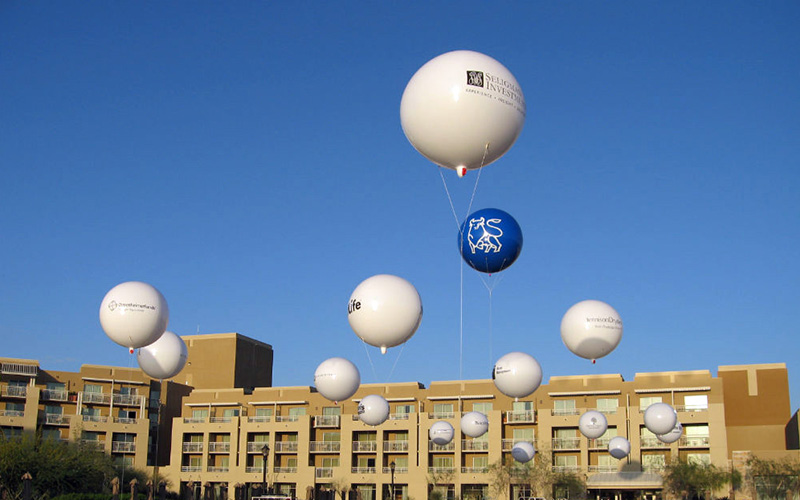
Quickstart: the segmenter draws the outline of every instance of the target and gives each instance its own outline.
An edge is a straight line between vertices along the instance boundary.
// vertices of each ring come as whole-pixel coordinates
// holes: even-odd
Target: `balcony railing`
[[[27,386],[17,386],[3,385],[2,388],[2,396],[7,397],[18,397],[22,398],[26,397],[27,393]]]
[[[428,467],[428,472],[433,474],[442,473],[452,473],[456,471],[455,467],[451,466],[438,466],[436,467]]]
[[[652,463],[650,464],[642,464],[642,467],[643,471],[661,472],[662,471],[666,468],[666,464],[662,463]]]
[[[105,447],[105,441],[84,439],[82,442],[85,445],[89,447],[94,448],[98,451],[104,451]]]
[[[54,414],[45,414],[45,424],[54,425],[69,425],[70,421],[70,415]]]
[[[342,444],[338,441],[311,441],[310,444],[310,452],[339,452]]]
[[[591,449],[607,449],[611,438],[609,437],[603,437],[595,439],[588,439],[588,447]]]
[[[202,470],[203,469],[199,466],[195,466],[192,465],[188,466],[181,466],[181,472],[201,472]]]
[[[340,415],[321,415],[314,417],[314,428],[336,428],[340,427]]]
[[[552,449],[557,450],[576,449],[580,448],[580,437],[571,437],[569,438],[552,438]]]
[[[535,410],[514,410],[512,411],[508,411],[505,413],[506,417],[506,423],[535,423]]]
[[[318,478],[332,478],[333,476],[334,468],[330,467],[317,467],[315,471],[315,477]]]
[[[520,438],[506,438],[502,440],[502,451],[511,451],[514,445],[520,442],[530,442],[536,446],[535,440],[531,440]]]
[[[229,453],[231,448],[231,442],[209,442],[209,453]]]
[[[471,440],[462,440],[462,450],[467,451],[487,451],[489,448],[489,441],[477,440],[473,439]]]
[[[488,471],[488,466],[472,466],[468,467],[466,466],[462,466],[461,469],[461,473],[487,473]]]
[[[208,465],[207,472],[214,473],[221,473],[228,472],[229,470],[229,466],[209,466]]]
[[[24,411],[14,410],[0,410],[0,416],[11,417],[23,417],[24,415]]]
[[[389,419],[392,420],[407,420],[409,419],[411,414],[409,413],[393,413],[395,414],[390,414]]]
[[[80,394],[82,394],[81,399],[83,403],[100,404],[109,404],[111,401],[111,395],[107,393],[97,392],[85,392],[85,391]]]
[[[209,422],[212,423],[229,423],[232,421],[233,417],[229,416],[217,416],[213,417],[209,417]]]
[[[255,423],[270,422],[272,418],[270,415],[256,415],[258,416],[253,416],[247,417],[247,421],[250,423]]]
[[[432,413],[428,413],[428,417],[434,419],[450,419],[455,418],[455,412],[430,412]]]
[[[352,467],[350,471],[354,474],[375,474],[376,472],[376,468],[374,467]]]
[[[275,452],[298,452],[298,441],[283,441],[281,442],[275,442]]]
[[[108,417],[107,416],[97,415],[81,415],[81,417],[82,421],[87,422],[94,422],[103,423],[108,421]]]
[[[392,441],[383,441],[383,452],[407,452],[409,449],[409,442],[406,440],[396,440]]]
[[[203,423],[207,422],[208,418],[209,417],[203,416],[199,417],[184,417],[183,420],[184,423]]]
[[[182,451],[185,453],[202,453],[204,449],[204,443],[200,442],[182,442]]]
[[[407,474],[408,472],[408,467],[395,467],[395,474]],[[391,467],[383,467],[382,469],[382,473],[387,474],[391,474]]]
[[[67,401],[68,397],[68,393],[62,390],[44,389],[41,392],[41,399],[45,400],[54,401]]]
[[[18,375],[31,376],[35,377],[38,373],[38,366],[34,365],[15,363],[7,363],[3,362],[5,363],[0,364],[0,373],[10,375]]]
[[[708,411],[708,406],[692,405],[677,405],[673,408],[678,412],[704,412]]]
[[[247,453],[261,453],[264,446],[269,444],[265,441],[253,441],[247,443]]]
[[[289,474],[296,473],[297,471],[297,467],[274,467],[273,471],[276,473],[283,474]]]
[[[263,467],[261,466],[246,466],[245,471],[247,473],[263,473]]]
[[[680,447],[700,448],[704,448],[709,447],[709,437],[705,436],[681,436],[679,443]]]
[[[136,450],[136,446],[134,442],[112,441],[112,447],[111,451],[119,453],[134,453]]]
[[[445,445],[436,445],[433,441],[429,441],[429,451],[455,451],[455,441],[451,441],[451,442]]]
[[[353,452],[373,452],[377,451],[378,446],[376,441],[353,441],[352,446]]]
[[[642,436],[640,439],[640,448],[656,448],[669,447],[669,444],[663,442],[658,439],[659,438],[647,436],[648,437]]]
[[[563,408],[559,409],[551,409],[551,416],[565,416],[578,415],[580,414],[580,410],[576,408]]]
[[[553,466],[552,468],[553,472],[560,473],[575,473],[580,472],[580,465],[562,465],[560,466]]]
[[[114,423],[129,424],[135,424],[139,421],[138,420],[137,418],[121,417],[116,417],[112,419]]]
[[[130,406],[140,406],[144,401],[144,396],[127,394],[123,394],[115,393],[113,396],[113,402],[115,405]]]
[[[619,464],[604,464],[602,465],[588,465],[588,473],[599,472],[615,472],[619,470]]]
[[[618,411],[618,407],[613,407],[615,408],[596,408],[595,411],[607,415],[612,415],[617,413]]]
[[[295,422],[299,421],[299,415],[286,415],[282,416],[278,415],[280,416],[275,416],[275,422]]]

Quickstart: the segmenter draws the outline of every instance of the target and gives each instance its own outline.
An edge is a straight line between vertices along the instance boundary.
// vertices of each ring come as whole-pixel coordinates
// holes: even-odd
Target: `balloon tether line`
[[[374,379],[377,381],[378,379],[374,364],[372,360],[370,355],[369,350],[367,347],[367,343],[362,339],[362,343],[363,343],[365,349],[365,353],[366,353],[372,370]]]
[[[391,379],[393,375],[394,371],[401,356],[405,347],[406,343],[404,342],[401,347],[400,353],[398,355],[394,363],[387,379],[388,383]]]

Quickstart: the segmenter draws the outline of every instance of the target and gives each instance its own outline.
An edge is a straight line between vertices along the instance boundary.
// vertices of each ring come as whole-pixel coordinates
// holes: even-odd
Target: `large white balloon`
[[[391,275],[382,274],[373,276],[360,283],[353,292],[348,303],[348,320],[353,331],[366,343],[380,348],[383,354],[387,348],[402,344],[414,335],[421,321],[422,315],[422,304],[419,294],[414,286],[403,278]]]
[[[658,435],[666,434],[673,430],[677,422],[677,414],[673,408],[667,403],[653,403],[644,411],[644,421],[645,425],[653,434]]]
[[[519,442],[513,445],[511,452],[512,456],[515,460],[519,462],[524,463],[528,462],[534,458],[535,454],[535,448],[533,444],[524,440],[523,442]]]
[[[320,394],[322,394],[325,398],[335,402],[346,400],[355,394],[360,385],[360,375],[359,371],[355,365],[347,359],[339,357],[333,357],[322,362],[317,368],[314,375],[314,384]]]
[[[682,424],[680,422],[676,422],[676,423],[672,430],[667,433],[660,435],[656,435],[657,439],[667,444],[672,443],[678,440],[682,436],[683,430]]]
[[[595,410],[591,410],[582,414],[579,420],[579,431],[585,436],[590,439],[596,439],[601,437],[607,430],[607,419],[602,413]]]
[[[114,287],[106,294],[101,303],[99,314],[100,323],[107,336],[116,343],[131,349],[139,348],[153,343],[163,334],[167,327],[169,318],[169,312],[166,300],[162,294],[153,286],[142,282],[132,281],[122,283]]]
[[[583,358],[594,360],[606,356],[616,348],[620,342],[623,332],[623,323],[617,311],[609,305],[603,302],[595,300],[584,300],[570,307],[563,317],[561,324],[561,333],[562,341],[570,351]]]
[[[510,397],[518,398],[525,397],[531,394],[540,386],[543,376],[541,367],[537,360],[528,354],[520,352],[510,352],[499,359],[494,366],[492,376],[495,385],[500,392]]]
[[[150,344],[139,349],[137,356],[137,361],[141,369],[152,378],[162,380],[169,379],[177,375],[184,367],[187,361],[188,354],[187,347],[183,340],[173,332],[165,331],[158,340]]]
[[[610,439],[609,443],[608,448],[609,453],[615,458],[620,459],[625,458],[629,454],[631,450],[631,446],[629,441],[625,438],[621,436],[617,436]]]
[[[360,401],[357,409],[360,420],[366,424],[372,426],[376,426],[381,424],[387,420],[389,416],[390,407],[388,402],[381,395],[367,395]]]
[[[465,414],[461,419],[461,430],[465,435],[476,438],[484,434],[488,431],[489,424],[487,416],[480,412],[474,411]]]
[[[437,421],[430,426],[429,433],[429,437],[433,443],[439,446],[443,446],[449,444],[452,440],[454,436],[454,429],[452,425],[445,421]]]
[[[494,162],[508,151],[520,134],[525,120],[526,106],[522,91],[517,81],[507,68],[491,57],[474,51],[460,50],[440,55],[429,61],[416,72],[407,85],[402,97],[400,109],[401,123],[405,135],[418,152],[436,164],[455,170],[462,176],[466,170],[476,169]]]

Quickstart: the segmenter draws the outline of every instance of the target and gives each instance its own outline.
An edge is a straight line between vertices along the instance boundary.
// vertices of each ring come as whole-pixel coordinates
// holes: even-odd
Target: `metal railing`
[[[215,416],[213,417],[209,417],[209,422],[212,423],[228,423],[232,422],[233,417],[229,416]]]
[[[98,451],[104,451],[105,447],[105,441],[84,439],[82,442],[86,446],[94,448]]]
[[[19,397],[24,398],[27,394],[27,386],[17,386],[3,385],[1,390],[2,396],[9,397]]]
[[[70,421],[70,416],[61,414],[45,414],[45,424],[54,425],[69,425]]]
[[[314,417],[314,428],[336,428],[340,427],[340,415],[320,415]]]
[[[618,464],[606,464],[602,465],[588,465],[588,472],[592,473],[593,472],[615,472],[620,469]]]
[[[461,469],[461,473],[487,473],[488,471],[488,466],[462,466]]]
[[[595,411],[596,411],[603,414],[608,415],[616,414],[618,412],[618,408],[616,407],[614,408],[602,408],[604,409],[596,408]]]
[[[506,423],[535,423],[535,410],[513,410],[511,411],[506,411],[505,415],[506,417]]]
[[[124,394],[117,393],[113,394],[113,403],[117,405],[128,406],[139,406],[143,404],[144,400],[144,396],[138,395]]]
[[[455,442],[453,441],[445,445],[436,445],[433,441],[429,441],[429,451],[455,451]]]
[[[95,415],[81,415],[81,417],[82,421],[87,422],[96,422],[103,423],[108,421],[108,417],[107,416]]]
[[[315,477],[318,478],[332,478],[333,474],[334,468],[330,467],[316,467],[315,472]]]
[[[23,417],[24,415],[24,411],[14,410],[0,410],[0,416],[13,417]]]
[[[136,451],[136,446],[134,442],[112,441],[112,446],[111,451],[121,453],[132,453]]]
[[[183,420],[184,423],[203,423],[207,422],[208,417],[184,417]]]
[[[209,442],[209,453],[229,453],[231,448],[231,442]]]
[[[580,414],[580,410],[576,408],[564,408],[560,409],[551,409],[551,416],[565,416],[578,415]]]
[[[261,453],[264,446],[269,444],[265,441],[253,441],[247,443],[247,453]]]
[[[397,467],[396,465],[395,470],[394,469],[395,474],[407,474],[408,472],[408,467]],[[391,467],[383,467],[382,469],[382,473],[387,474],[391,474]]]
[[[435,466],[437,467],[430,466],[432,467],[428,467],[428,472],[433,474],[442,473],[451,473],[455,472],[456,468],[453,466]]]
[[[278,415],[280,416],[275,416],[275,422],[295,422],[299,421],[299,415],[288,415],[282,416]]]
[[[511,451],[514,445],[521,442],[530,442],[536,446],[536,441],[527,439],[519,438],[506,438],[502,440],[502,451]]]
[[[339,452],[342,444],[338,441],[311,441],[310,444],[310,452]]]
[[[298,467],[274,467],[273,471],[276,473],[280,473],[287,474],[296,473],[298,469],[296,468]]]
[[[603,438],[591,439],[588,440],[588,447],[591,449],[607,449],[611,438],[609,437],[601,437]]]
[[[489,442],[487,441],[471,439],[472,440],[465,440],[467,439],[461,441],[462,450],[467,451],[487,451],[489,448]]]
[[[702,448],[709,447],[709,436],[682,436],[679,442],[679,446],[684,447]]]
[[[374,467],[352,467],[351,469],[351,473],[356,474],[375,474],[376,472],[376,468]]]
[[[704,412],[708,411],[708,406],[692,405],[676,405],[674,407],[675,411],[680,412]]]
[[[67,392],[63,390],[43,389],[41,392],[41,400],[60,401],[67,401],[68,396]]]
[[[563,465],[561,466],[553,466],[552,468],[553,472],[560,473],[575,473],[580,472],[580,465]]]
[[[378,446],[376,441],[353,441],[352,446],[353,452],[373,452],[377,451]]]
[[[36,376],[38,373],[38,366],[34,365],[15,363],[5,363],[0,364],[0,373],[4,374],[13,375]]]
[[[580,437],[570,437],[568,438],[552,438],[552,449],[556,450],[575,449],[580,449]]]
[[[407,420],[409,419],[411,414],[409,413],[393,413],[395,414],[390,414],[389,419],[392,420]]]
[[[409,442],[406,440],[396,440],[392,441],[383,441],[383,452],[407,452],[409,449]]]
[[[280,441],[275,443],[275,452],[298,452],[298,441]]]
[[[207,471],[208,472],[217,473],[228,472],[229,470],[229,466],[208,466]]]
[[[452,412],[434,412],[428,413],[428,417],[430,418],[437,419],[450,419],[455,418],[455,412],[450,411]]]
[[[669,447],[669,444],[665,443],[661,441],[656,437],[646,436],[640,436],[640,448],[656,448]]]
[[[246,466],[245,471],[247,473],[263,473],[263,467],[261,466]]]
[[[113,417],[113,422],[117,423],[128,424],[133,424],[137,423],[138,419],[137,418],[119,417],[115,417],[114,419]]]
[[[86,392],[84,391],[80,393],[81,395],[81,399],[83,403],[100,404],[109,404],[111,401],[111,395],[107,393],[97,392]]]
[[[272,420],[272,416],[264,415],[260,416],[256,415],[258,416],[253,416],[247,417],[247,421],[250,423],[269,422]]]
[[[200,442],[182,442],[182,451],[186,453],[199,453],[203,452],[204,448],[204,443]]]

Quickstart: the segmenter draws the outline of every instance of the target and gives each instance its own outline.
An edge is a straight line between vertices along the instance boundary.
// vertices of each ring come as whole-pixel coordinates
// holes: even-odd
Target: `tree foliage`
[[[747,474],[746,481],[755,498],[771,500],[784,500],[789,495],[794,496],[800,492],[800,462],[793,460],[769,460],[751,456],[747,463]]]
[[[690,499],[696,496],[714,499],[714,492],[719,490],[726,485],[730,485],[734,489],[738,488],[741,483],[741,475],[738,471],[725,469],[712,464],[681,460],[676,460],[666,467],[662,474],[664,482],[664,489],[672,495],[684,499]]]
[[[586,493],[586,484],[584,478],[576,473],[566,472],[554,472],[552,464],[552,455],[549,450],[539,450],[532,461],[524,464],[519,463],[508,457],[507,462],[499,461],[489,466],[490,484],[490,492],[496,497],[504,496],[511,484],[528,486],[532,492],[533,496],[551,498],[555,487],[561,487],[568,490],[570,498],[584,498]]]

